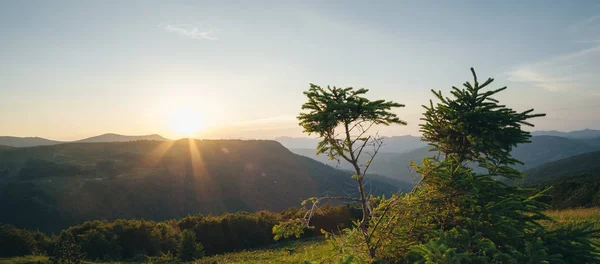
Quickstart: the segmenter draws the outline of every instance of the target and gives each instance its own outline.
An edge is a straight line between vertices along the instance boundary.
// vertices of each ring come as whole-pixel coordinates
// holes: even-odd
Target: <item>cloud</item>
[[[581,92],[597,93],[598,87],[596,86],[600,81],[600,76],[596,73],[600,72],[600,45],[561,55],[542,61],[526,65],[518,66],[506,73],[509,81],[527,83],[551,91],[556,91],[577,90]]]
[[[218,40],[218,38],[213,35],[215,30],[211,29],[204,31],[196,27],[189,25],[182,24],[178,25],[172,25],[168,24],[163,27],[167,32],[177,33],[181,35],[195,39],[202,40]]]

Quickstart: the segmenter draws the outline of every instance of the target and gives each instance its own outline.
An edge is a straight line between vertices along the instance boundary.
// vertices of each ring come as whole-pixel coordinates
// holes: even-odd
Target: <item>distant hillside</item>
[[[540,189],[544,189],[552,187],[548,192],[549,198],[546,200],[553,208],[558,209],[578,207],[587,207],[600,206],[600,151],[596,151],[575,156],[548,163],[526,171],[526,175],[525,184],[534,186]]]
[[[183,217],[189,214],[230,212],[239,210],[254,211],[263,209],[277,211],[293,206],[298,206],[303,199],[313,196],[354,194],[356,190],[355,182],[348,173],[292,153],[275,141],[203,140],[185,140],[174,141],[143,141],[112,143],[69,143],[51,146],[11,149],[0,152],[0,213],[0,221],[20,227],[53,231],[85,220],[96,219],[141,218],[159,220]],[[368,189],[377,194],[390,193],[407,184],[390,179],[372,177]]]
[[[596,152],[587,153],[578,155],[552,162],[547,163],[537,167],[530,169],[525,172],[527,176],[525,181],[531,183],[549,181],[558,179],[562,179],[570,177],[600,173],[600,151],[594,151]]]
[[[530,143],[522,144],[516,147],[512,153],[517,159],[526,164],[516,166],[519,170],[524,170],[538,166],[545,163],[580,154],[600,150],[600,146],[591,144],[591,143],[583,140],[573,139],[551,136],[533,136]],[[435,154],[434,152],[429,152],[430,146],[414,149],[405,153],[396,153],[382,152],[378,154],[370,168],[370,172],[383,175],[407,182],[413,182],[417,177],[409,169],[410,160],[420,163],[423,158],[431,156]],[[326,155],[316,155],[316,150],[312,149],[290,149],[295,153],[309,157],[332,166],[337,166],[343,169],[353,169],[345,162],[330,161]]]
[[[425,142],[421,141],[420,137],[405,135],[406,136],[401,136],[383,137],[384,145],[380,148],[381,152],[394,153],[404,153],[427,145]],[[319,140],[312,138],[305,138],[283,137],[279,137],[274,140],[279,142],[284,146],[289,149],[316,149]]]
[[[148,135],[134,136],[120,135],[118,134],[108,133],[97,136],[88,138],[76,141],[76,142],[87,143],[110,142],[124,142],[142,140],[166,141],[169,140],[157,134]]]
[[[382,152],[378,153],[369,169],[369,173],[383,175],[406,182],[415,182],[417,179],[413,172],[409,170],[411,160],[419,164],[424,157],[432,156],[435,152],[429,152],[430,147],[421,147],[405,153],[394,153]],[[338,163],[336,160],[330,160],[326,154],[316,155],[316,149],[291,149],[292,152],[311,158],[334,167],[346,170],[351,170],[353,169],[351,165],[343,160]],[[362,162],[363,164],[367,161],[367,157],[365,156]]]
[[[600,130],[587,129],[581,130],[580,130],[568,132],[563,132],[554,130],[546,131],[536,131],[532,132],[533,137],[534,136],[555,136],[576,139],[583,139],[596,138],[600,137]]]
[[[593,146],[598,147],[600,148],[600,137],[596,137],[598,138],[585,139],[582,141],[586,144]]]
[[[0,145],[14,147],[23,147],[42,146],[59,144],[64,142],[50,140],[38,137],[20,137],[4,136],[0,136]]]
[[[514,149],[512,153],[515,158],[525,163],[525,165],[518,167],[521,169],[529,169],[543,164],[549,162],[558,160],[580,154],[600,150],[598,146],[593,146],[583,141],[579,140],[553,136],[535,136],[530,140],[533,142],[526,144],[521,144]]]

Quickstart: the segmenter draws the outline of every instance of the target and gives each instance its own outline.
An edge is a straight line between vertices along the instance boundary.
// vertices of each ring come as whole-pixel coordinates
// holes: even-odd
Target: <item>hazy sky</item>
[[[470,79],[469,67],[475,67],[480,77],[496,77],[496,87],[508,85],[509,89],[498,99],[519,110],[532,107],[549,115],[536,121],[536,129],[574,130],[600,127],[600,1],[276,1],[97,1],[0,1],[0,135],[37,136],[63,140],[77,139],[107,132],[126,134],[146,134],[157,133],[174,138],[183,136],[181,130],[204,130],[198,137],[230,137],[267,138],[302,135],[295,119],[305,98],[302,93],[310,84],[364,87],[370,89],[370,98],[393,100],[408,105],[396,112],[410,125],[381,129],[383,135],[417,134],[421,108],[431,97],[430,89],[448,89]]]

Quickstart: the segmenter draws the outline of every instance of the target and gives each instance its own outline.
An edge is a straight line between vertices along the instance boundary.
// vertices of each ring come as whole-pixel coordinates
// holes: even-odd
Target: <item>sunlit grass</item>
[[[331,256],[335,255],[331,246],[326,241],[320,240],[313,240],[311,241],[291,242],[282,245],[264,249],[252,251],[245,251],[212,256],[201,259],[198,263],[305,263],[305,261],[309,261],[309,263],[335,263]]]
[[[594,229],[600,230],[600,208],[582,208],[578,209],[552,210],[545,212],[554,219],[554,222],[545,222],[544,224],[550,227],[551,229],[566,225],[572,225],[576,227],[580,227],[588,224],[592,224]]]
[[[0,264],[24,264],[51,263],[48,261],[48,257],[44,256],[24,256],[22,257],[4,258],[0,258]]]

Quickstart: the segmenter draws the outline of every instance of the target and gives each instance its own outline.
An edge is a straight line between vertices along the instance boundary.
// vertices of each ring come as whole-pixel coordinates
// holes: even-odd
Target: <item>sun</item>
[[[185,109],[184,111],[183,109],[178,111],[173,112],[170,125],[171,129],[177,136],[186,137],[193,137],[204,129],[204,119],[201,113]]]

